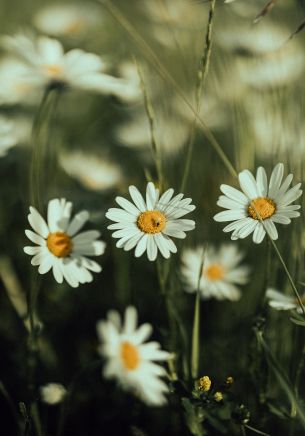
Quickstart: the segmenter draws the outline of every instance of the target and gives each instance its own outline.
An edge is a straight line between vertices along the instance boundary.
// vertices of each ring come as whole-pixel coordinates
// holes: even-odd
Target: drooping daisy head
[[[278,234],[275,223],[282,224],[289,224],[292,218],[298,217],[301,214],[297,211],[302,206],[292,204],[302,193],[300,182],[292,188],[289,188],[293,178],[293,174],[289,174],[283,181],[284,166],[281,162],[275,166],[268,185],[267,175],[263,167],[257,168],[256,179],[250,171],[246,170],[239,173],[239,181],[242,192],[230,186],[223,184],[220,188],[224,195],[221,195],[218,200],[217,205],[228,210],[219,213],[214,216],[214,220],[219,222],[234,221],[223,229],[224,232],[232,232],[231,239],[235,240],[240,238],[244,238],[253,232],[253,241],[256,243],[261,243],[265,236],[266,232],[274,240],[278,239]]]
[[[235,244],[223,244],[218,248],[210,246],[206,247],[202,246],[195,249],[186,249],[182,254],[182,273],[186,281],[187,286],[186,290],[189,292],[196,292],[199,282],[199,291],[203,299],[215,298],[219,300],[227,299],[233,301],[237,301],[241,295],[238,285],[243,285],[247,283],[249,278],[249,268],[240,264],[243,255]]]
[[[104,378],[115,378],[123,388],[133,392],[149,405],[161,405],[165,403],[166,399],[165,395],[168,391],[168,387],[161,378],[167,375],[165,369],[154,361],[167,361],[171,357],[168,352],[161,350],[158,342],[144,342],[151,336],[152,330],[152,326],[146,323],[137,328],[137,310],[133,307],[128,307],[125,312],[124,322],[122,323],[118,312],[114,311],[108,311],[107,320],[102,320],[97,323],[97,331],[101,344],[99,348],[100,353],[106,360],[103,372]]]
[[[174,191],[172,188],[167,190],[160,198],[159,194],[159,190],[155,188],[154,183],[148,182],[146,192],[146,202],[143,198],[138,189],[134,186],[129,186],[129,192],[132,199],[133,203],[122,197],[117,197],[116,201],[122,208],[110,208],[106,214],[107,218],[116,222],[108,226],[108,229],[115,230],[112,236],[119,239],[116,246],[127,251],[135,247],[135,256],[139,257],[146,251],[149,260],[154,261],[159,250],[163,257],[169,258],[171,253],[176,253],[178,249],[170,237],[182,238],[186,237],[186,231],[193,230],[195,226],[195,221],[181,218],[196,208],[191,203],[192,199],[188,198],[183,199],[184,194],[179,194],[173,197]]]
[[[80,284],[92,282],[93,278],[91,272],[101,272],[101,266],[86,256],[98,256],[104,253],[105,246],[105,242],[97,240],[101,232],[94,230],[79,232],[89,218],[89,213],[86,211],[81,211],[71,220],[72,203],[68,202],[64,199],[53,199],[48,203],[47,223],[34,207],[30,207],[30,213],[28,216],[28,220],[34,231],[30,230],[25,230],[27,237],[36,245],[24,247],[24,253],[34,256],[31,261],[32,266],[39,266],[38,271],[41,274],[45,274],[52,268],[54,278],[58,283],[62,283],[64,278],[71,287],[78,287]]]
[[[113,188],[118,186],[122,180],[123,175],[119,166],[107,160],[104,160],[92,154],[85,153],[78,151],[62,154],[60,157],[60,163],[64,170],[72,177],[76,178],[87,189],[95,191],[102,191]]]
[[[302,310],[297,299],[293,296],[286,295],[272,288],[268,288],[266,292],[266,297],[268,301],[269,306],[276,310],[281,311],[292,310],[296,310],[300,313],[302,313]],[[303,295],[301,298],[302,300],[303,305],[305,301],[305,296]]]
[[[62,44],[58,40],[42,36],[35,37],[18,34],[17,35],[3,38],[3,44],[5,48],[21,62],[23,63],[31,77],[37,81],[36,85],[42,89],[46,87],[69,87],[82,90],[89,90],[102,93],[110,94],[116,92],[125,86],[125,82],[118,78],[103,73],[106,67],[105,63],[98,55],[86,52],[80,49],[73,49],[65,53]]]

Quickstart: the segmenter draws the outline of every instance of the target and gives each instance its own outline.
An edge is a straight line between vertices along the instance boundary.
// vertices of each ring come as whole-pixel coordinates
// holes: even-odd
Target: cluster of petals
[[[164,258],[169,258],[171,253],[177,253],[177,248],[171,237],[183,239],[187,236],[185,232],[195,229],[195,221],[187,219],[182,219],[182,217],[195,209],[195,206],[191,204],[191,198],[186,198],[180,193],[173,197],[174,191],[171,187],[160,196],[159,191],[152,182],[148,182],[146,190],[146,202],[136,186],[129,186],[129,192],[133,203],[122,197],[116,197],[116,201],[121,208],[110,208],[106,214],[107,218],[115,222],[115,224],[108,225],[108,229],[114,230],[113,237],[119,239],[116,246],[127,251],[135,248],[135,256],[140,257],[146,250],[149,261],[155,261],[159,250]]]
[[[121,386],[126,390],[131,391],[149,405],[163,405],[166,401],[166,393],[168,393],[168,387],[161,377],[166,377],[166,371],[161,365],[154,363],[157,361],[166,361],[172,356],[168,352],[161,350],[159,342],[144,342],[152,335],[152,326],[146,322],[137,328],[137,312],[134,307],[128,306],[125,312],[124,322],[122,323],[119,313],[115,311],[109,311],[107,315],[107,319],[99,321],[97,325],[97,331],[101,344],[99,348],[99,352],[106,360],[103,372],[104,378],[116,379]]]
[[[92,271],[97,273],[101,271],[101,266],[86,256],[98,256],[104,253],[105,243],[99,240],[100,232],[95,230],[91,230],[78,233],[89,218],[89,213],[86,211],[82,211],[77,214],[71,220],[72,203],[62,199],[53,199],[48,203],[47,222],[45,220],[34,207],[30,207],[30,212],[28,216],[28,220],[33,230],[25,230],[26,235],[36,246],[24,246],[24,252],[29,255],[33,256],[31,263],[34,266],[38,266],[38,272],[43,275],[52,269],[53,275],[56,281],[61,284],[64,278],[71,287],[78,287],[80,284],[92,282],[93,278]]]
[[[256,179],[249,170],[244,170],[239,173],[239,181],[242,192],[230,186],[223,184],[220,188],[224,195],[221,195],[218,200],[217,205],[226,209],[226,210],[215,215],[213,220],[221,222],[232,221],[232,223],[226,226],[223,230],[225,232],[232,232],[231,239],[235,240],[240,238],[244,238],[253,232],[253,241],[256,243],[262,243],[267,231],[270,237],[274,240],[278,239],[278,234],[275,224],[289,224],[292,218],[298,217],[301,214],[297,211],[302,206],[293,204],[292,203],[301,196],[302,192],[300,188],[301,184],[299,183],[292,188],[289,188],[293,178],[293,174],[289,174],[283,181],[284,169],[284,164],[278,163],[273,170],[268,184],[267,176],[263,167],[257,168]]]

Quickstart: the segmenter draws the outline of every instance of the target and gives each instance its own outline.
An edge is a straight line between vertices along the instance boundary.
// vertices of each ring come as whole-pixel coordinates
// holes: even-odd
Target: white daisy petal
[[[146,251],[147,247],[148,240],[151,236],[147,234],[144,234],[142,238],[139,241],[136,247],[135,253],[135,257],[139,257]]]
[[[268,196],[272,198],[274,198],[277,194],[279,190],[283,176],[284,170],[284,164],[280,163],[275,166],[275,167],[271,175],[269,185]]]
[[[259,196],[256,181],[253,175],[250,171],[246,170],[240,172],[238,176],[240,185],[243,191],[246,195],[247,197],[251,199],[255,198]]]
[[[45,246],[46,244],[46,240],[40,236],[30,230],[25,230],[25,233],[28,238],[34,243],[41,246]]]
[[[213,217],[214,220],[220,222],[230,221],[242,219],[246,217],[246,212],[243,210],[237,209],[239,210],[229,210],[221,212],[220,212]]]
[[[263,167],[259,167],[257,170],[256,181],[257,183],[258,193],[260,197],[264,197],[267,195],[268,189],[268,184],[266,172],[264,168]]]
[[[30,207],[30,213],[28,216],[28,220],[30,224],[35,231],[37,233],[44,238],[47,238],[49,231],[48,227],[45,221],[34,207]]]
[[[148,237],[147,244],[147,254],[148,258],[150,261],[154,261],[156,259],[157,255],[157,245],[156,243],[153,235],[152,235]]]
[[[140,210],[136,207],[129,201],[126,199],[122,197],[116,197],[115,201],[127,212],[131,214],[132,215],[137,216],[140,214]]]
[[[248,199],[242,192],[228,185],[223,184],[220,186],[220,190],[229,198],[233,200],[242,205],[248,204],[249,200]]]
[[[254,231],[253,236],[253,241],[258,244],[262,242],[264,238],[266,233],[261,223],[258,223]]]
[[[129,187],[129,192],[135,204],[140,211],[143,212],[147,209],[146,205],[142,196],[138,189],[134,186],[133,185]]]
[[[89,218],[89,214],[87,211],[83,211],[75,215],[73,219],[69,225],[67,230],[67,234],[70,236],[74,236],[84,225]]]

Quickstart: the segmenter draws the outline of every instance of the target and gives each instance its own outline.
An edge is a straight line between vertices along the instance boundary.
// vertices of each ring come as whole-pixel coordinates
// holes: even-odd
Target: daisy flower
[[[298,300],[295,297],[286,295],[272,288],[268,288],[266,294],[266,298],[268,299],[268,303],[270,307],[279,311],[292,310],[296,309],[299,313],[302,313]],[[301,296],[302,302],[304,303],[305,296]]]
[[[71,221],[72,202],[68,202],[64,199],[53,199],[48,203],[47,223],[34,207],[30,207],[30,213],[28,216],[28,220],[34,231],[30,230],[25,230],[26,236],[37,246],[28,246],[24,247],[24,253],[34,256],[31,261],[31,265],[39,266],[38,271],[41,274],[45,274],[52,268],[54,278],[58,283],[62,283],[64,278],[71,287],[78,287],[80,283],[88,283],[92,281],[93,277],[90,271],[97,272],[101,271],[100,265],[85,256],[98,256],[104,253],[105,243],[96,239],[101,235],[97,230],[85,231],[77,234],[89,218],[89,213],[86,211],[82,211],[74,216]]]
[[[167,402],[165,395],[168,391],[168,387],[160,377],[166,376],[166,372],[164,368],[154,362],[157,361],[167,361],[170,357],[170,353],[161,350],[159,342],[148,342],[144,343],[152,333],[152,326],[146,323],[137,328],[137,310],[133,307],[127,307],[123,324],[122,325],[119,313],[115,311],[108,311],[107,320],[102,320],[97,323],[97,333],[102,344],[99,348],[99,353],[107,359],[103,372],[104,378],[115,378],[123,388],[133,392],[149,405],[161,405]]]
[[[210,246],[206,249],[202,246],[195,249],[186,249],[182,255],[182,263],[183,261],[182,273],[186,280],[188,292],[196,292],[199,278],[199,291],[203,299],[215,298],[219,300],[227,299],[232,301],[236,301],[240,298],[241,294],[237,285],[243,285],[248,282],[249,274],[249,268],[246,266],[241,266],[240,262],[244,255],[238,249],[235,244],[223,244],[218,249]]]
[[[301,215],[297,210],[302,206],[291,204],[302,195],[301,183],[299,183],[292,188],[289,188],[293,178],[292,174],[288,175],[283,182],[284,165],[280,163],[275,166],[268,185],[266,172],[262,166],[257,169],[256,180],[250,171],[246,170],[239,173],[239,182],[243,192],[224,184],[220,188],[224,195],[220,196],[218,200],[217,205],[228,210],[219,213],[214,216],[214,220],[219,222],[234,221],[223,229],[224,232],[233,232],[231,238],[233,240],[246,237],[253,232],[253,241],[260,244],[264,238],[267,230],[270,237],[274,240],[278,239],[278,234],[275,223],[282,224],[289,224],[292,219]]]
[[[60,163],[63,169],[72,177],[76,178],[87,189],[95,191],[104,191],[116,187],[122,180],[122,172],[119,166],[107,160],[98,157],[92,154],[84,153],[78,151],[60,155]]]
[[[106,66],[100,57],[95,54],[86,52],[80,49],[73,49],[65,53],[62,44],[57,40],[42,36],[35,38],[19,34],[12,37],[3,37],[3,45],[22,62],[26,68],[29,76],[39,81],[41,87],[56,86],[69,87],[84,90],[90,90],[105,93],[111,93],[121,89],[122,85],[122,80],[103,73]]]
[[[148,182],[146,192],[146,203],[141,194],[135,186],[129,186],[129,192],[134,204],[122,197],[116,197],[116,202],[123,208],[110,208],[106,214],[107,218],[116,222],[108,226],[108,229],[116,231],[111,235],[119,240],[116,246],[127,251],[135,247],[135,256],[139,257],[146,251],[149,260],[153,261],[157,258],[158,249],[165,259],[170,257],[170,253],[176,253],[178,249],[170,237],[182,238],[186,237],[186,231],[195,229],[195,223],[193,220],[181,219],[181,217],[194,210],[195,206],[191,204],[192,199],[188,198],[183,199],[183,194],[179,194],[173,197],[174,189],[168,189],[159,199],[159,190],[155,188],[153,182]]]
[[[52,4],[45,7],[36,14],[34,18],[34,25],[43,33],[57,37],[76,37],[85,36],[88,31],[92,32],[92,28],[96,28],[100,25],[103,18],[100,12],[100,9],[96,7],[91,2],[90,6],[83,4],[81,2],[74,4]]]

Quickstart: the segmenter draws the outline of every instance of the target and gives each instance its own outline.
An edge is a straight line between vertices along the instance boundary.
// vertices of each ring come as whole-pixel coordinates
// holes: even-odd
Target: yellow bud
[[[204,376],[199,379],[199,389],[205,392],[209,391],[211,386],[211,381],[209,377],[208,376]]]
[[[221,392],[217,392],[214,394],[214,398],[216,402],[219,402],[223,400],[223,396]]]

